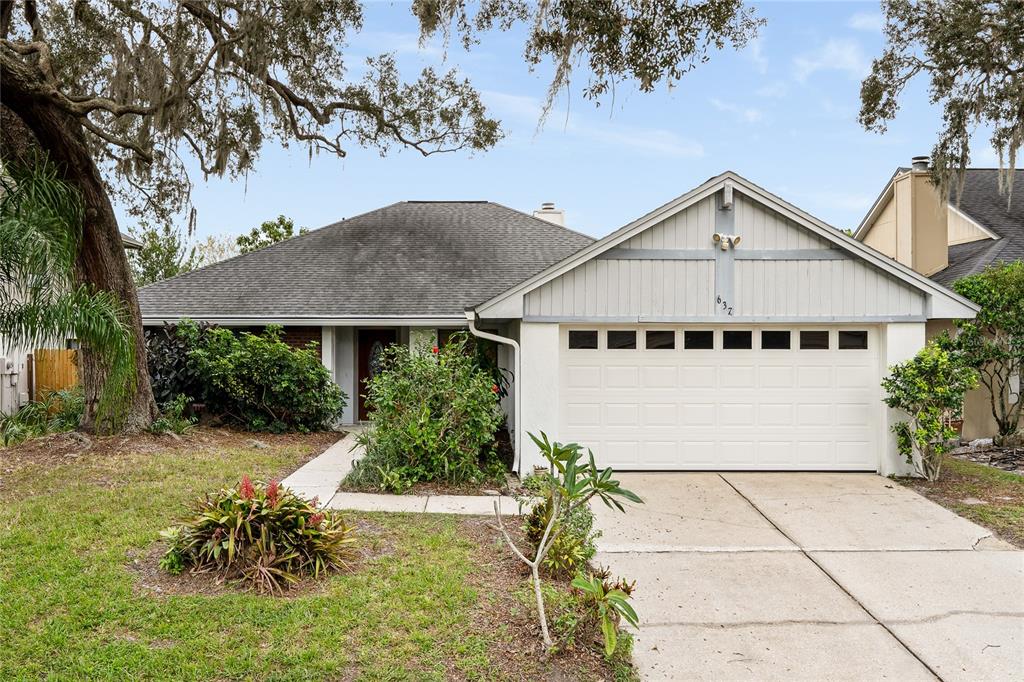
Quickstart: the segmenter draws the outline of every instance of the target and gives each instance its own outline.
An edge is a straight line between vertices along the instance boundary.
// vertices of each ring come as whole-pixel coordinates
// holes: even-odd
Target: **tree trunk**
[[[38,85],[32,82],[33,68],[4,55],[2,60],[0,102],[28,128],[40,147],[61,170],[65,179],[80,191],[85,211],[85,217],[76,268],[79,281],[113,293],[123,302],[134,338],[135,354],[135,388],[120,425],[126,431],[138,431],[148,427],[158,413],[148,375],[145,345],[136,290],[122,243],[115,213],[96,165],[89,152],[80,122],[38,94]],[[84,349],[79,354],[79,375],[85,392],[86,408],[82,423],[83,430],[97,429],[96,410],[107,373],[96,354]],[[11,117],[5,112],[2,135],[4,151],[18,147],[16,126],[7,125]]]

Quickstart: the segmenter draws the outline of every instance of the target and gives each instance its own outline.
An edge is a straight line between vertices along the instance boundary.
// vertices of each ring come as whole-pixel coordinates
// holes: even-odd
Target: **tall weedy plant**
[[[505,526],[499,503],[495,501],[494,508],[498,527],[507,543],[516,556],[530,568],[543,640],[547,647],[554,646],[549,631],[541,586],[540,569],[546,555],[565,528],[564,521],[572,512],[589,503],[592,498],[598,498],[606,505],[622,512],[626,511],[619,500],[644,503],[636,494],[620,487],[619,481],[612,478],[613,472],[612,468],[598,469],[592,453],[588,448],[586,460],[581,446],[575,443],[563,444],[550,442],[546,434],[542,431],[539,438],[532,433],[528,434],[550,465],[549,472],[543,476],[544,486],[550,494],[552,508],[548,522],[531,558],[516,546]]]

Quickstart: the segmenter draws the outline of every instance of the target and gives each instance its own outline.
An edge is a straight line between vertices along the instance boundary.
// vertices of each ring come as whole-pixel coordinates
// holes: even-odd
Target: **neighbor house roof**
[[[248,254],[242,255],[139,289],[139,300],[144,321],[150,323],[187,317],[224,323],[234,320],[281,320],[359,318],[464,318],[464,309],[494,296],[593,242],[592,238],[495,203],[480,201],[405,201],[341,221]]]
[[[1024,259],[1024,170],[1014,170],[1015,189],[1008,202],[1006,194],[1000,193],[999,169],[967,169],[958,203],[955,196],[949,203],[987,231],[998,236],[996,240],[983,240],[950,246],[948,253],[949,266],[933,276],[936,281],[948,285],[961,277],[978,272],[995,263]]]
[[[947,287],[961,277],[978,272],[995,263],[1024,259],[1024,173],[1022,169],[1014,170],[1015,191],[1008,207],[1007,195],[1000,193],[999,169],[991,168],[966,169],[962,194],[953,197],[948,203],[993,238],[948,246],[948,267],[930,276],[933,280]],[[855,238],[861,239],[892,196],[894,178],[912,169],[900,166],[893,174],[855,232]]]

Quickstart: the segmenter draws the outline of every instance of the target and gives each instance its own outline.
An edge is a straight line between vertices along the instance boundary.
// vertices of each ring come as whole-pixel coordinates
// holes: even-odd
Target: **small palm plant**
[[[541,585],[540,569],[547,554],[565,528],[564,521],[574,511],[596,497],[608,506],[624,512],[620,499],[638,503],[643,502],[636,494],[620,487],[619,481],[612,478],[613,469],[598,470],[592,453],[588,448],[586,460],[581,446],[575,443],[565,444],[550,441],[542,431],[539,438],[533,434],[528,434],[550,465],[550,470],[544,477],[544,485],[550,498],[552,507],[548,522],[531,558],[518,548],[505,527],[499,504],[495,502],[494,506],[498,527],[514,554],[530,568],[543,640],[548,649],[553,646],[548,627]]]
[[[108,379],[101,393],[97,410],[99,419],[114,423],[121,401],[129,397],[134,379],[134,355],[131,328],[126,324],[124,305],[115,295],[76,283],[75,271],[84,213],[79,193],[60,178],[56,167],[40,155],[29,167],[6,163],[0,172],[0,335],[10,347],[30,349],[70,337],[96,352],[109,369]]]

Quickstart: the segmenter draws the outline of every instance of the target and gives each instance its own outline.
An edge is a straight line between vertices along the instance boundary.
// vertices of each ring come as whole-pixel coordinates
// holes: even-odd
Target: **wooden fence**
[[[33,354],[34,393],[35,399],[39,399],[48,392],[62,390],[74,387],[79,383],[76,354],[76,350],[52,349],[36,349]]]

